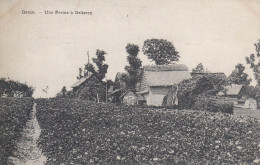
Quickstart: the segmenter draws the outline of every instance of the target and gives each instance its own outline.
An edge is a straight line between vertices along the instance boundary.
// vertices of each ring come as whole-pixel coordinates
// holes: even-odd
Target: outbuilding
[[[257,101],[254,99],[250,98],[246,100],[244,106],[244,108],[255,110],[257,109]]]
[[[122,99],[122,103],[128,105],[137,105],[144,104],[145,102],[145,98],[142,96],[138,94],[133,90],[129,89],[131,90],[128,90],[122,95],[119,97]]]

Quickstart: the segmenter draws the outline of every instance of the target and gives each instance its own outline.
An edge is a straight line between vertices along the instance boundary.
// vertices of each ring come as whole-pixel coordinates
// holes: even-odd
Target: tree
[[[179,55],[179,54],[175,49],[174,45],[170,42],[166,40],[162,39],[148,39],[144,41],[144,44],[142,49],[144,54],[148,56],[148,58],[155,62],[156,65],[162,65],[169,64],[174,61],[178,61],[180,56]]]
[[[62,95],[63,97],[67,97],[66,96],[67,91],[66,86],[63,86],[62,91],[61,89]]]
[[[97,68],[96,70],[94,66],[92,65],[94,64],[89,63],[85,65],[85,70],[87,71],[84,76],[87,76],[88,72],[90,72],[95,75],[98,79],[98,80],[102,81],[104,78],[107,72],[108,66],[107,64],[104,64],[106,52],[102,50],[99,50],[99,48],[96,52],[96,58],[92,58],[93,63],[95,63]]]
[[[222,77],[214,75],[209,75],[205,76],[199,77],[194,77],[190,79],[182,81],[178,86],[178,91],[177,93],[179,101],[179,107],[182,109],[188,109],[192,108],[195,104],[198,98],[202,97],[209,97],[216,96],[217,93],[223,90],[224,90],[224,86],[228,83],[225,81],[227,80]]]
[[[29,86],[25,83],[20,83],[19,81],[9,80],[10,79],[6,80],[5,78],[0,78],[0,96],[7,95],[9,97],[15,97],[15,95],[17,95],[21,97],[32,97],[34,90],[34,88],[30,86]]]
[[[195,67],[197,68],[193,68],[192,71],[194,73],[206,73],[207,72],[202,63],[200,63]]]
[[[140,78],[139,72],[139,68],[142,66],[142,62],[137,56],[139,52],[139,47],[137,45],[131,44],[128,43],[126,47],[126,52],[128,53],[127,60],[129,64],[129,66],[126,66],[125,69],[128,73],[128,76],[123,78],[124,79],[126,83],[128,88],[131,89],[135,89],[135,87],[137,83]]]
[[[82,75],[83,70],[82,72],[82,68],[79,68],[79,76],[78,74],[77,79],[80,79],[85,76]]]
[[[249,85],[252,80],[249,77],[248,79],[248,74],[244,73],[245,67],[245,66],[239,63],[239,65],[238,63],[235,67],[235,71],[234,69],[231,74],[228,78],[229,82],[233,84],[244,85]]]
[[[246,59],[247,64],[249,64],[251,69],[253,70],[255,79],[256,79],[258,85],[260,86],[260,38],[257,43],[254,44],[256,52],[255,54],[251,54],[248,58],[247,56]]]

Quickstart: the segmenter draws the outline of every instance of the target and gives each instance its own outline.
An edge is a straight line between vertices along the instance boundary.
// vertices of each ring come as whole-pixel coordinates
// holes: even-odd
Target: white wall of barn
[[[165,96],[166,96],[168,92],[171,88],[172,87],[150,87],[149,94],[147,100],[147,105],[160,106],[162,106],[163,100]]]

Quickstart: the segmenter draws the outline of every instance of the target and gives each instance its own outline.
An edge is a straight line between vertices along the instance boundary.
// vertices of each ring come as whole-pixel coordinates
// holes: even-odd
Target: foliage
[[[107,90],[108,89],[112,86],[114,86],[114,82],[110,79],[109,79],[104,82],[107,86]]]
[[[245,85],[249,85],[252,80],[249,77],[248,79],[248,74],[244,73],[245,67],[244,65],[243,67],[243,65],[239,63],[239,65],[238,63],[235,67],[235,71],[234,69],[231,74],[228,78],[229,82],[232,84]]]
[[[251,164],[259,160],[260,124],[259,119],[254,118],[236,117],[226,114],[187,110],[183,111],[176,110],[164,111],[157,108],[142,108],[126,106],[117,106],[113,104],[98,104],[79,100],[59,99],[42,99],[37,101],[37,118],[42,129],[39,140],[39,144],[43,151],[43,154],[49,158],[46,165],[53,164],[181,164]]]
[[[85,72],[85,75],[86,77],[88,72],[94,73],[93,74],[101,81],[103,80],[107,72],[108,66],[107,64],[104,64],[106,52],[102,50],[97,49],[96,52],[96,58],[92,58],[93,63],[95,63],[97,68],[97,71],[95,68],[93,65],[94,64],[89,63],[85,65],[85,69],[87,72]]]
[[[66,97],[68,92],[67,91],[66,86],[63,86],[63,87],[60,92],[59,91],[56,95],[56,97],[64,97],[62,98]]]
[[[243,97],[257,99],[257,94],[260,93],[260,89],[256,87],[250,86],[243,86],[242,91],[241,89],[240,95]]]
[[[226,80],[221,77],[214,75],[209,75],[207,76],[195,77],[191,78],[193,79],[185,80],[179,84],[178,89],[179,108],[184,109],[190,109],[195,105],[196,99],[198,96],[203,95],[208,96],[212,96],[216,95],[219,91],[224,90],[224,87],[227,82],[226,81]]]
[[[104,82],[100,82],[95,76],[91,76],[81,88],[77,90],[78,95],[78,99],[79,98],[83,100],[95,101],[99,101],[103,102],[105,101],[106,91],[106,86]]]
[[[196,66],[197,67],[192,69],[192,73],[208,73],[209,72],[206,67],[205,69],[202,63],[200,63]]]
[[[224,100],[214,98],[203,97],[201,97],[195,102],[194,109],[207,111],[214,112],[221,112],[226,113],[233,114],[233,111],[234,107],[233,103],[229,102],[225,102]]]
[[[169,41],[162,39],[148,39],[144,41],[144,44],[142,49],[145,56],[146,54],[150,60],[155,61],[156,66],[157,65],[162,65],[169,64],[174,61],[178,61],[180,56],[179,57],[179,52],[176,51],[174,45]]]
[[[252,54],[248,57],[246,57],[246,62],[251,66],[249,67],[253,70],[254,74],[256,80],[258,85],[260,85],[260,40],[258,40],[258,42],[254,44],[256,52],[255,54]]]
[[[15,148],[15,143],[21,135],[20,134],[23,129],[24,126],[29,118],[29,115],[32,108],[33,100],[32,98],[0,98],[0,164],[5,165],[3,164],[7,164],[7,158],[11,155]]]
[[[62,95],[63,97],[67,97],[66,96],[67,91],[66,86],[63,86],[62,91],[61,89]]]
[[[128,73],[128,76],[123,77],[123,79],[126,83],[127,87],[130,89],[135,89],[135,87],[137,83],[140,78],[139,72],[139,68],[142,66],[142,62],[137,56],[139,51],[139,47],[137,45],[131,44],[128,43],[126,47],[126,51],[127,51],[129,55],[127,56],[127,60],[130,66],[126,66],[125,69]]]
[[[83,73],[83,72],[82,68],[79,68],[79,75],[77,77],[78,80],[82,78],[83,76],[84,78]]]
[[[17,94],[20,97],[31,97],[34,91],[34,88],[30,86],[29,86],[25,83],[20,83],[19,81],[9,80],[4,79],[6,78],[1,78],[0,81],[0,97],[4,95],[5,94],[9,97],[15,97]]]

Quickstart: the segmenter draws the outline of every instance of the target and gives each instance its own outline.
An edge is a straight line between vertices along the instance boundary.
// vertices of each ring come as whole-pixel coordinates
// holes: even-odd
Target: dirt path
[[[37,145],[37,141],[40,135],[41,130],[36,117],[36,103],[34,103],[32,112],[31,113],[31,119],[27,122],[25,127],[22,133],[22,137],[21,138],[17,143],[16,149],[14,153],[14,157],[9,157],[8,164],[23,165],[44,165],[47,160],[47,158],[43,155],[41,150],[39,149]]]

